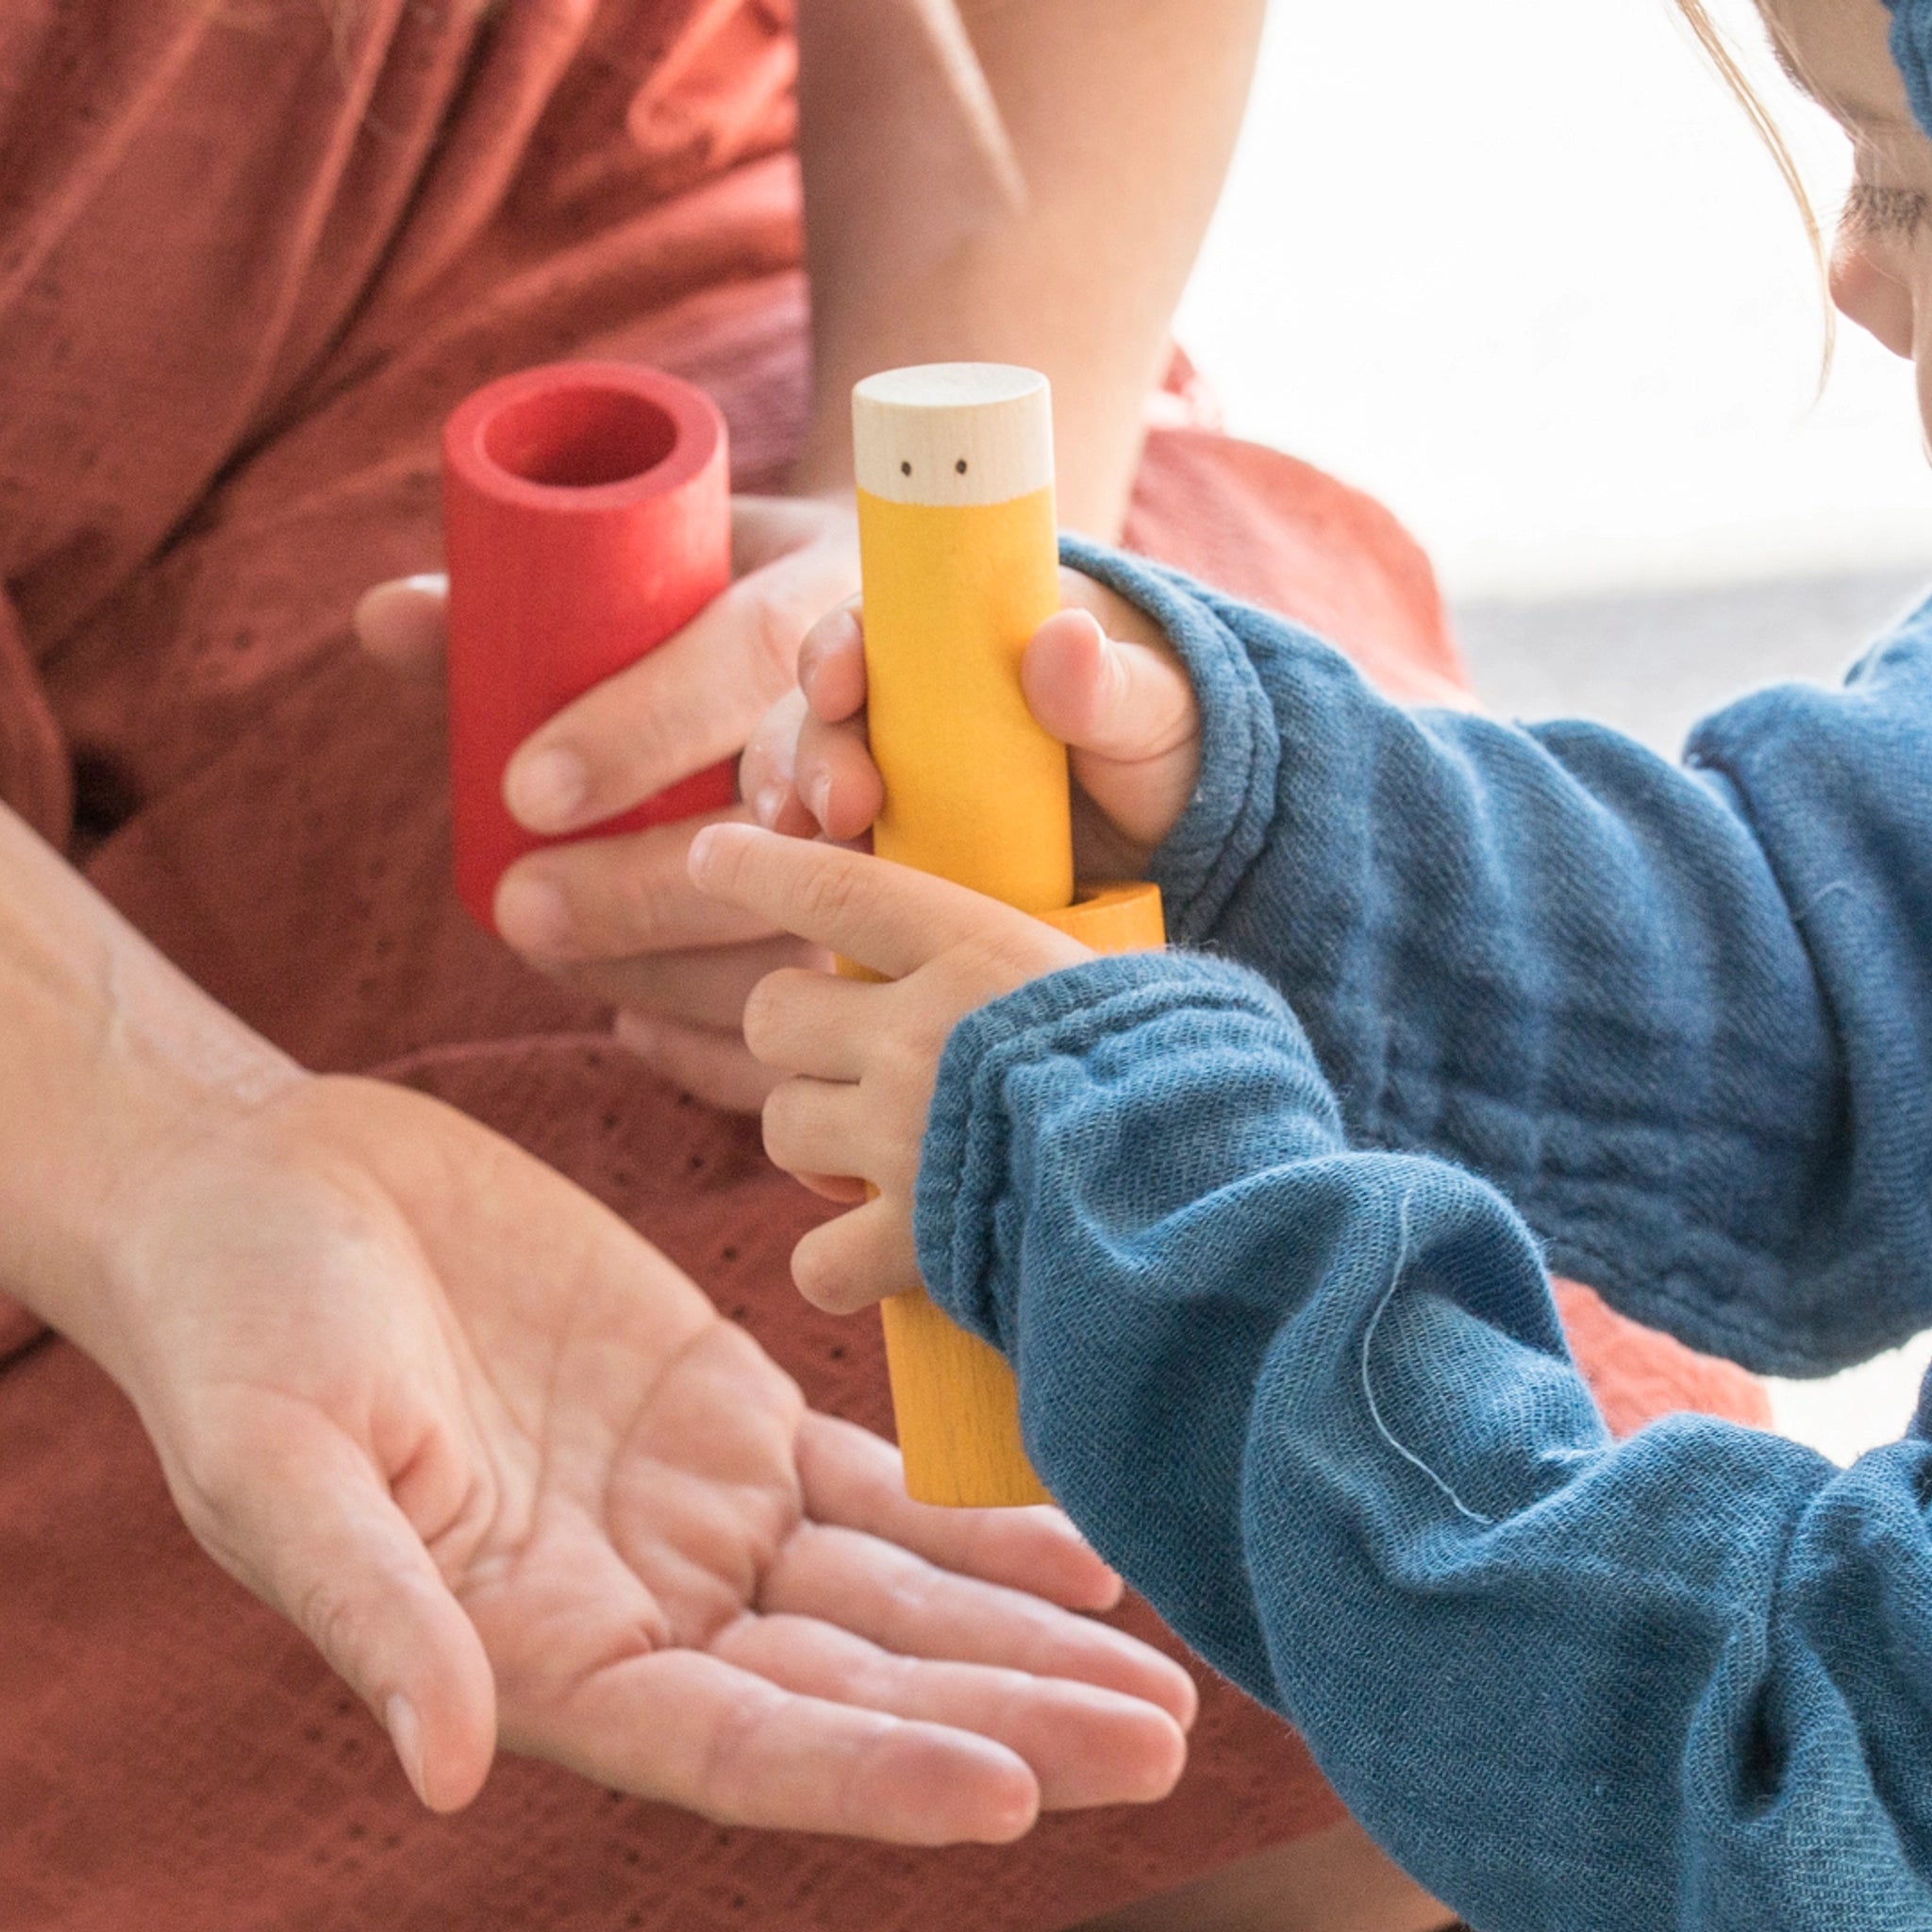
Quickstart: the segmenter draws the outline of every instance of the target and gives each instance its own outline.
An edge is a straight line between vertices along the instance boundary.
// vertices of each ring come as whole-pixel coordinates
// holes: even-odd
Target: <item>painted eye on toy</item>
[[[912,467],[909,460],[903,460],[899,466],[902,475],[910,476]]]

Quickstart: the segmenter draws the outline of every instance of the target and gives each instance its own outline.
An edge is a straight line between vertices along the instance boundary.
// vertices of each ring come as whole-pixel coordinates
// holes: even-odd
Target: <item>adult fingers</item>
[[[493,911],[504,941],[544,968],[621,960],[635,955],[735,944],[774,937],[773,924],[724,905],[693,887],[686,857],[697,824],[720,822],[714,815],[623,835],[561,844],[528,855],[508,870],[497,887]]]
[[[781,1611],[824,1619],[898,1654],[985,1664],[1091,1684],[1155,1706],[1184,1725],[1191,1723],[1199,1700],[1191,1677],[1174,1659],[1105,1623],[1070,1613],[1023,1591],[952,1574],[892,1543],[842,1526],[807,1523],[789,1539],[764,1579],[757,1607],[768,1614]]]
[[[646,1014],[625,1012],[617,1016],[614,1031],[619,1041],[670,1083],[726,1112],[758,1113],[781,1076],[763,1066],[746,1050],[741,1034],[688,1024]]]
[[[426,678],[441,673],[446,641],[447,578],[441,573],[418,575],[375,585],[362,594],[352,614],[352,628],[362,649],[390,669],[402,675]]]
[[[610,1007],[680,1024],[741,1034],[746,999],[761,979],[781,969],[829,966],[829,955],[788,935],[728,945],[641,954],[553,969],[560,981]]]
[[[795,1693],[940,1724],[992,1740],[1024,1760],[1037,1777],[1043,1807],[1057,1809],[1158,1800],[1170,1792],[1185,1763],[1185,1737],[1172,1715],[1140,1699],[1074,1680],[1041,1676],[999,1666],[902,1657],[837,1625],[808,1617],[780,1614],[739,1619],[711,1644],[712,1653]]]
[[[818,1521],[863,1531],[913,1551],[943,1568],[1025,1591],[1071,1608],[1098,1611],[1113,1608],[1122,1596],[1122,1580],[1091,1548],[1061,1511],[1049,1506],[991,1509],[939,1507],[911,1501],[905,1493],[903,1461],[897,1449],[872,1432],[841,1419],[811,1410],[802,1422],[795,1447],[807,1514]]]
[[[677,634],[631,666],[591,690],[535,732],[511,758],[505,776],[505,798],[512,813],[531,831],[557,835],[589,825],[637,804],[681,777],[740,752],[761,715],[794,681],[797,646],[813,619],[850,590],[854,566],[842,543],[814,543],[786,555],[735,582]]]
[[[794,1692],[756,1673],[705,1653],[675,1648],[625,1657],[589,1675],[545,1719],[533,1745],[598,1783],[682,1806],[724,1824],[841,1834],[915,1845],[1011,1841],[1031,1827],[1040,1807],[1039,1783],[1021,1756],[988,1739],[946,1726]]]
[[[1057,952],[1049,930],[1024,915],[946,881],[832,844],[781,838],[742,824],[712,824],[693,840],[688,862],[697,890],[748,916],[799,935],[892,979],[905,976],[957,944],[1008,937],[1044,957]],[[1075,943],[1065,941],[1067,964],[1086,955]]]
[[[258,1442],[229,1474],[201,1481],[183,1511],[216,1558],[295,1624],[383,1724],[406,1774],[425,1804],[441,1812],[460,1808],[479,1790],[493,1754],[496,1718],[494,1681],[480,1639],[418,1535],[362,1451],[332,1429],[321,1426],[291,1432],[284,1423],[278,1452],[265,1456]]]
[[[832,1314],[851,1314],[891,1296],[923,1288],[909,1218],[905,1203],[879,1196],[808,1232],[794,1247],[791,1263],[794,1284],[808,1302]],[[829,1157],[814,1171],[824,1173],[830,1164]]]
[[[856,504],[851,492],[835,495],[812,496],[734,494],[731,503],[732,568],[734,577],[741,577],[809,544],[828,541],[841,543],[856,566]]]

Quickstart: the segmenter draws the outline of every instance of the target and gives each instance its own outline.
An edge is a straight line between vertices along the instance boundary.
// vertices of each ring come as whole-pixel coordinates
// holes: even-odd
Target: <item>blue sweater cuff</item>
[[[955,1029],[941,1056],[915,1186],[914,1232],[920,1270],[932,1297],[953,1319],[1011,1357],[1015,1350],[1014,1303],[1019,1286],[1014,1262],[1024,1208],[1011,1194],[1009,1156],[1013,1124],[1007,1107],[1011,1075],[1045,1059],[1084,1060],[1111,1046],[1124,1074],[1139,1063],[1129,1038],[1138,1028],[1184,1008],[1208,1013],[1240,1012],[1295,1027],[1286,1007],[1261,981],[1241,968],[1178,953],[1103,957],[1033,981],[968,1015]],[[1309,1124],[1340,1148],[1342,1137],[1330,1121]]]

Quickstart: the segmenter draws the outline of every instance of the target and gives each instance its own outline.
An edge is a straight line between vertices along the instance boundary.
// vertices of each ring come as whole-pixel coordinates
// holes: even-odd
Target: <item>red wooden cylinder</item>
[[[729,485],[726,425],[708,396],[670,375],[636,365],[590,361],[541,366],[497,380],[474,393],[450,415],[443,436],[444,539],[449,579],[448,642],[449,720],[457,886],[471,913],[493,930],[492,898],[503,871],[525,853],[561,841],[527,832],[511,818],[501,795],[505,766],[521,742],[575,698],[641,657],[686,624],[730,581]],[[566,837],[603,837],[725,806],[736,796],[730,760],[688,777],[632,809]]]

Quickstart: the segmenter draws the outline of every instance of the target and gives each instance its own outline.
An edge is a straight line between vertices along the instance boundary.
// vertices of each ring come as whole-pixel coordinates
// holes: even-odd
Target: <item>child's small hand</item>
[[[1022,665],[1023,687],[1037,722],[1070,746],[1076,791],[1075,867],[1084,877],[1134,877],[1172,828],[1191,793],[1198,767],[1198,718],[1190,682],[1158,626],[1135,606],[1091,579],[1062,569],[1063,608],[1034,634]],[[858,610],[849,604],[820,621],[805,638],[799,656],[799,690],[774,706],[753,736],[741,766],[742,791],[760,822],[776,830],[853,841],[869,829],[883,801],[882,782],[867,749],[864,728],[865,672]]]
[[[830,1198],[859,1201],[866,1183],[876,1195],[804,1237],[793,1252],[793,1277],[802,1293],[819,1307],[842,1314],[920,1286],[912,1233],[913,1189],[941,1054],[956,1024],[977,1008],[1034,978],[1094,957],[1087,948],[1040,921],[946,881],[837,846],[770,835],[742,825],[715,825],[699,832],[690,851],[691,876],[701,891],[888,976],[879,984],[796,969],[774,972],[756,986],[745,1008],[746,1042],[758,1060],[788,1076],[764,1104],[764,1139],[772,1160]]]

